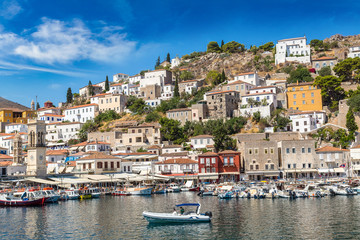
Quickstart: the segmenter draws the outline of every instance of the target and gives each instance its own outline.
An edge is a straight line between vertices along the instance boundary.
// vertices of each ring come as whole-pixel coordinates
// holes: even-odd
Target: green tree
[[[321,90],[321,93],[323,101],[323,105],[329,106],[334,109],[338,106],[338,101],[344,98],[345,96],[345,92],[343,88],[341,86],[341,80],[338,78],[334,76],[325,76],[323,77],[319,76],[317,77],[316,77],[314,82],[314,86],[318,86]]]
[[[151,112],[146,115],[145,122],[156,122],[160,120],[161,116],[157,111],[153,111]]]
[[[176,77],[174,89],[174,97],[176,98],[180,97],[179,89],[178,80],[178,74]]]
[[[189,80],[194,79],[194,76],[192,72],[188,71],[184,70],[186,71],[182,71],[179,77],[181,80],[186,81],[184,80]]]
[[[332,74],[330,66],[325,66],[327,67],[322,67],[319,71],[319,75],[321,76],[325,76],[332,75]]]
[[[222,39],[220,49],[221,47],[221,50],[224,45],[224,41]]]
[[[147,106],[144,100],[140,98],[138,98],[134,96],[130,96],[126,104],[127,108],[131,111],[136,114],[142,114],[146,112],[147,110]]]
[[[166,62],[167,60],[170,64],[171,62],[170,53],[167,53]]]
[[[224,69],[223,70],[221,76],[221,82],[225,82],[227,79],[227,77],[226,77]]]
[[[85,122],[79,131],[78,135],[81,142],[86,141],[88,137],[88,133],[90,132],[94,132],[98,130],[98,126],[100,126],[92,120]]]
[[[137,152],[147,152],[147,150],[142,147],[138,149],[137,148]]]
[[[349,132],[350,132],[354,133],[357,129],[358,131],[358,127],[355,121],[355,118],[352,108],[349,108],[348,112],[346,116],[346,127],[348,128]]]
[[[273,49],[274,45],[274,43],[273,42],[269,42],[261,46],[259,46],[259,49],[263,49],[265,51],[271,51]]]
[[[324,46],[323,47],[323,42],[322,40],[314,39],[310,41],[310,46],[314,48],[315,48],[316,51],[318,51],[318,50],[323,48]]]
[[[160,63],[160,55],[157,59],[155,66],[155,70],[156,69],[160,66],[161,61]]]
[[[105,111],[100,113],[95,117],[94,122],[100,126],[103,122],[107,122],[121,118],[121,115],[116,112],[113,110],[107,110]]]
[[[252,52],[255,56],[257,52],[258,52],[259,48],[258,49],[255,45],[250,47],[250,52]]]
[[[360,82],[360,60],[359,56],[354,58],[348,58],[340,62],[334,66],[333,70],[338,77],[344,82],[345,81],[351,81],[355,80],[356,82]],[[354,72],[354,77],[353,75]]]
[[[313,77],[312,79],[310,72],[305,68],[301,66],[300,66],[295,70],[291,71],[290,74],[289,78],[287,80],[288,83],[305,82],[309,82],[313,81]]]
[[[347,104],[354,112],[360,112],[360,94],[356,94],[354,95],[350,98],[348,99]]]
[[[246,50],[244,45],[234,41],[233,41],[226,43],[221,49],[224,51],[222,52],[233,53],[244,52]]]
[[[36,109],[37,111],[40,107],[40,105],[38,101],[36,105]]]
[[[89,81],[88,86],[88,90],[89,96],[93,96],[95,93],[94,92],[94,88],[90,80]]]
[[[183,130],[181,126],[180,122],[172,119],[165,118],[161,118],[159,122],[161,126],[161,128],[160,130],[163,137],[165,139],[169,141],[174,141],[175,144],[180,144],[185,141],[184,138]]]
[[[71,88],[69,87],[67,91],[67,98],[66,96],[67,102],[68,104],[72,103],[73,99],[73,96]]]
[[[213,52],[220,53],[221,51],[221,50],[217,42],[213,41],[211,43],[210,41],[208,45],[207,46],[207,53]]]
[[[222,80],[221,75],[218,71],[214,70],[210,71],[209,71],[206,77],[205,81],[209,84],[214,85],[218,85]]]
[[[108,81],[108,76],[106,76],[105,86],[105,90],[106,92],[110,90],[109,79]]]
[[[253,115],[253,120],[257,123],[260,121],[261,117],[261,113],[258,111],[256,112],[254,112]]]

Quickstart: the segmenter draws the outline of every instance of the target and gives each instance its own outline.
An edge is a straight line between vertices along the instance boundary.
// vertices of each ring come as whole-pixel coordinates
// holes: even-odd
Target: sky
[[[252,45],[261,45],[267,42],[307,35],[308,42],[312,39],[324,39],[335,34],[348,35],[360,34],[360,1],[346,0],[311,1],[305,0],[280,0],[276,1],[262,0],[241,1],[185,0],[128,0],[0,0],[0,96],[27,106],[36,96],[41,105],[48,100],[52,101],[55,105],[66,100],[66,92],[69,87],[75,92],[88,84],[89,80],[94,84],[105,80],[107,74],[112,81],[112,76],[117,73],[136,74],[142,70],[153,69],[158,55],[163,62],[168,52],[171,58],[184,55],[196,51],[205,51],[207,44],[211,41],[223,42],[237,41],[248,47]]]

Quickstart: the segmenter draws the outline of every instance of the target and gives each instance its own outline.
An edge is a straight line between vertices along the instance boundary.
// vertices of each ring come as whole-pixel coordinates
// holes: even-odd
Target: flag
[[[343,164],[338,167],[345,168],[346,167],[346,163]]]

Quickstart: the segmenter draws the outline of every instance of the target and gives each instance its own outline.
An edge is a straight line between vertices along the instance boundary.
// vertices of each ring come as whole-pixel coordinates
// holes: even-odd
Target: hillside
[[[23,111],[28,110],[29,110],[31,109],[27,107],[15,102],[8,100],[4,98],[0,97],[0,109],[18,109]]]

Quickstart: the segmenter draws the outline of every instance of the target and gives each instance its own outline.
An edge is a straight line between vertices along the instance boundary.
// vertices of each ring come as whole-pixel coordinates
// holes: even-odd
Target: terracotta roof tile
[[[198,157],[203,157],[206,156],[204,157],[209,156],[220,156],[216,153],[212,152],[208,152],[198,155]]]
[[[211,135],[200,135],[192,137],[189,139],[193,139],[208,138],[213,138],[213,136]]]
[[[98,106],[98,104],[86,104],[84,105],[80,105],[68,108],[66,109],[73,109],[85,107],[92,106]]]
[[[13,159],[13,157],[5,154],[0,154],[0,160],[11,159]]]
[[[319,152],[346,152],[350,150],[346,149],[342,149],[330,146],[324,146],[326,147],[319,148],[314,151]]]
[[[76,161],[87,160],[105,159],[118,159],[120,158],[110,155],[99,152],[97,152],[92,154],[91,154],[87,156],[77,159]]]
[[[0,161],[0,166],[3,167],[9,166],[13,164],[13,161]]]
[[[198,162],[194,160],[187,158],[176,158],[174,159],[168,159],[164,161],[155,163],[156,164],[197,164]]]

